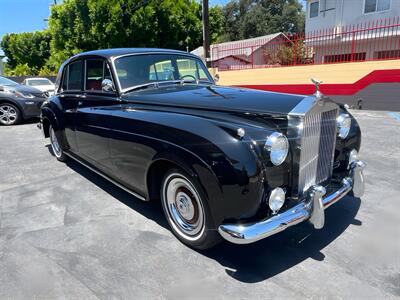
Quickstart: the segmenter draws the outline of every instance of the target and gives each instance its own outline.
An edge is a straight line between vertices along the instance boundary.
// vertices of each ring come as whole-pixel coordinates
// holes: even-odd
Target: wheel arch
[[[223,221],[224,217],[221,209],[223,194],[217,178],[216,176],[208,166],[198,158],[183,151],[174,154],[168,153],[160,154],[152,161],[147,170],[145,177],[148,200],[155,201],[159,201],[162,181],[167,171],[173,168],[177,168],[182,170],[189,175],[192,180],[194,178],[200,185],[207,198],[207,204],[211,209],[214,222],[218,224]]]
[[[60,128],[59,123],[53,111],[50,109],[46,107],[44,107],[43,109],[42,107],[41,114],[42,120],[47,120],[48,124],[47,124],[48,126],[52,125],[55,130],[59,130]]]

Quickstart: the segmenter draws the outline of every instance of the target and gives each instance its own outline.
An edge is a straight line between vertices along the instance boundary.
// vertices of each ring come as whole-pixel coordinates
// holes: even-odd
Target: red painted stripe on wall
[[[319,87],[322,93],[328,95],[352,95],[363,89],[368,86],[375,83],[400,83],[400,69],[395,69],[391,70],[377,70],[373,71],[364,77],[354,83],[350,84],[323,84]],[[287,85],[283,84],[274,84],[270,85],[266,84],[267,85],[237,85],[242,87],[255,89],[269,91],[290,93],[301,94],[312,94],[316,91],[314,85],[310,84],[291,84]]]

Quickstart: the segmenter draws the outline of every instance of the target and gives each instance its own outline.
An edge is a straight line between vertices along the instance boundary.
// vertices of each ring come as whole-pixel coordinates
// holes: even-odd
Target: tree
[[[230,41],[244,39],[280,32],[289,33],[302,33],[304,30],[304,25],[305,15],[298,0],[232,0],[224,6],[223,11],[225,20],[223,34],[219,40]]]
[[[199,4],[193,0],[66,0],[61,4],[53,7],[49,21],[49,29],[53,38],[51,42],[51,57],[48,65],[56,69],[68,57],[79,52],[102,48],[131,47],[159,47],[179,49],[194,48],[201,44],[201,20]]]
[[[211,43],[214,43],[219,42],[221,36],[223,35],[224,31],[224,25],[225,19],[223,11],[223,8],[220,6],[214,6],[209,9],[209,21],[210,33]]]
[[[14,69],[19,66],[18,70],[31,70],[34,74],[43,67],[50,54],[49,48],[51,37],[48,31],[38,31],[34,32],[31,32],[15,34],[6,34],[3,38],[0,44],[4,52],[8,59],[7,64],[9,68]]]

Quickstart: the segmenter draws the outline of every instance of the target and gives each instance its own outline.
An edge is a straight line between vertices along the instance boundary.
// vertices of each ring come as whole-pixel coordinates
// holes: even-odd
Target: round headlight
[[[285,192],[282,188],[278,187],[273,190],[272,191],[269,198],[269,206],[272,211],[274,214],[283,206],[285,199]]]
[[[347,137],[349,133],[351,126],[351,117],[347,114],[340,114],[337,119],[338,135],[339,137],[343,139]]]
[[[287,138],[282,134],[277,132],[273,132],[268,138],[265,144],[265,149],[269,152],[271,161],[274,165],[279,165],[283,163],[286,158],[288,153],[289,145]]]

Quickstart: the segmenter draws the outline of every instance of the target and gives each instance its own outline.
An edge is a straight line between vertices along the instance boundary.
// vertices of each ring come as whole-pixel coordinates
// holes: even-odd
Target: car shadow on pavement
[[[252,283],[263,281],[285,271],[309,258],[319,261],[323,261],[325,256],[321,251],[343,233],[349,225],[362,226],[361,221],[357,220],[356,216],[361,204],[361,199],[347,196],[326,210],[325,227],[320,230],[315,230],[310,224],[306,222],[290,228],[278,234],[252,244],[244,245],[236,245],[228,242],[224,242],[212,249],[196,252],[216,261],[225,268],[228,275],[241,282]],[[143,202],[82,165],[71,159],[65,164],[70,168],[84,177],[124,204],[163,227],[169,229],[159,202]]]
[[[93,183],[107,193],[111,195],[119,201],[134,210],[146,217],[152,220],[164,228],[169,229],[167,221],[165,219],[163,211],[160,203],[153,201],[148,202],[140,200],[136,197],[113,184],[108,181],[101,176],[79,163],[71,159],[69,159],[66,163],[67,166]],[[50,153],[52,154],[51,146],[49,144],[48,148]]]
[[[323,261],[325,256],[321,251],[343,233],[349,225],[361,226],[362,222],[355,218],[360,207],[361,199],[348,196],[326,210],[326,222],[324,228],[320,230],[316,230],[307,222],[298,225],[290,228],[285,231],[255,243],[246,245],[236,245],[227,242],[216,248],[200,252],[204,255],[217,261],[226,268],[226,273],[233,278],[239,281],[249,283],[255,283],[265,280],[283,272],[309,258],[319,261]]]

